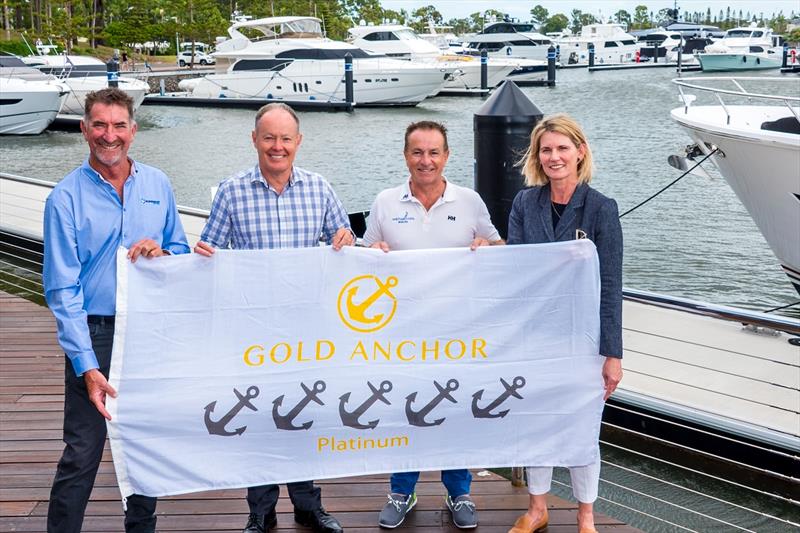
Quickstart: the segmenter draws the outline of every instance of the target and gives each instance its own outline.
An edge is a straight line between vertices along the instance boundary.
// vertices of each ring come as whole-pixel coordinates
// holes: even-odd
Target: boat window
[[[295,49],[277,53],[276,58],[307,60],[329,60],[344,59],[346,53],[350,53],[354,59],[369,58],[375,56],[372,56],[360,48],[344,48],[340,49]]]
[[[518,23],[513,25],[513,30],[519,32],[534,32],[535,30],[532,24],[522,24]]]
[[[0,57],[0,67],[29,67],[22,60],[15,56],[2,54]]]
[[[513,28],[510,24],[504,23],[499,23],[490,26],[484,29],[481,33],[486,34],[511,33],[513,33]]]
[[[665,40],[667,36],[663,34],[650,34],[652,35],[647,35],[639,37],[639,42],[646,42],[651,46],[656,43],[660,44]]]
[[[396,41],[400,39],[392,32],[386,31],[381,31],[379,32],[375,32],[365,35],[364,39],[368,41]]]
[[[514,40],[516,41],[511,41],[506,43],[507,45],[512,46],[537,46],[537,45],[534,41],[528,40]]]
[[[764,48],[760,46],[750,46],[749,49],[750,52],[757,53],[764,52]]]
[[[279,71],[283,69],[291,63],[291,60],[283,59],[284,60],[268,59],[243,59],[236,62],[233,67],[232,71],[241,71],[262,70]]]
[[[672,39],[676,40],[680,40],[681,39],[681,35],[679,34],[673,34],[669,36]]]
[[[618,45],[616,42],[612,41],[606,41],[603,45],[607,48],[614,47],[618,47]]]
[[[494,52],[498,51],[504,47],[504,43],[500,42],[487,42],[485,43],[481,42],[476,43],[470,43],[469,47],[481,50],[485,49],[489,52]]]
[[[624,45],[634,45],[636,44],[634,40],[623,40],[620,42]]]
[[[752,35],[752,37],[756,38],[757,37],[761,37],[764,35],[762,31],[754,31]]]
[[[731,38],[746,38],[751,36],[751,30],[741,29],[743,30],[729,30],[726,35],[726,37]]]

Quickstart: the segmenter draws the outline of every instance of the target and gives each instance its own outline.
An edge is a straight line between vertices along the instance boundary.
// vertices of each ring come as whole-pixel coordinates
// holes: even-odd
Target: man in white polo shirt
[[[448,182],[443,174],[449,155],[446,127],[430,120],[409,124],[405,134],[404,154],[411,177],[400,186],[384,190],[377,196],[372,206],[363,240],[364,244],[384,251],[468,246],[475,251],[478,246],[504,244],[491,220],[486,205],[475,191]],[[458,528],[473,528],[477,526],[477,515],[474,504],[469,496],[471,475],[467,469],[442,471],[442,481],[447,490],[446,503]],[[392,473],[389,500],[379,515],[379,526],[390,529],[399,526],[416,503],[415,487],[420,472]]]

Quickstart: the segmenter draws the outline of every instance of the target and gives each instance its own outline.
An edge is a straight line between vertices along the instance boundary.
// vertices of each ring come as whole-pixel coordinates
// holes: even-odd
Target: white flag
[[[351,247],[245,251],[218,250],[212,258],[188,255],[130,262],[118,255],[117,317],[110,381],[120,394],[109,401],[111,446],[121,493],[160,496],[205,490],[388,472],[520,465],[580,466],[595,461],[603,401],[602,359],[599,355],[599,271],[596,250],[589,239],[563,243],[389,252]]]

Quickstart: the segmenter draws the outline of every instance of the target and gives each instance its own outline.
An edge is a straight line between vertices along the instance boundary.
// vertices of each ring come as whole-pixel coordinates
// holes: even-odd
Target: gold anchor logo
[[[362,275],[352,279],[344,285],[338,296],[338,305],[337,310],[341,320],[347,327],[355,331],[364,333],[376,331],[384,327],[390,322],[396,310],[397,304],[396,298],[390,289],[397,286],[399,279],[395,276],[389,276],[385,282],[373,275]],[[372,290],[371,294],[359,302],[356,301],[358,295],[361,290],[365,291]]]

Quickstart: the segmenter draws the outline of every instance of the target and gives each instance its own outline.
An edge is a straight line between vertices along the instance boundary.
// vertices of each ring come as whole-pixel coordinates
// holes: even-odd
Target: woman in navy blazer
[[[509,219],[508,244],[542,243],[587,238],[593,241],[598,251],[601,281],[600,321],[601,329],[599,352],[605,359],[602,372],[605,386],[605,400],[613,392],[622,377],[622,238],[616,202],[588,186],[592,176],[592,154],[582,129],[571,117],[561,114],[545,118],[532,130],[529,148],[522,161],[527,188],[519,192],[514,200]],[[530,533],[546,528],[548,520],[546,495],[550,488],[553,467],[529,467],[527,471],[530,500],[528,512],[518,519],[509,533]],[[578,526],[580,533],[596,533],[593,516],[593,502],[597,497],[600,469],[599,449],[594,464],[570,468],[573,492],[579,503]]]

